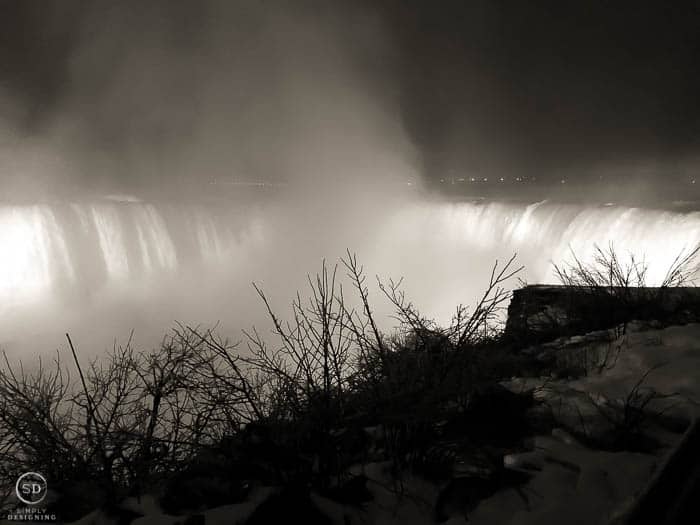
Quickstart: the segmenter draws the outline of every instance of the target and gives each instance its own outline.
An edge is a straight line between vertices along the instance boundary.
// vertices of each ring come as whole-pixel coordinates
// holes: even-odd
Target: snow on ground
[[[645,484],[652,474],[658,458],[652,455],[624,452],[606,452],[589,450],[577,444],[567,444],[557,438],[540,436],[535,439],[535,451],[529,454],[536,457],[540,469],[529,483],[520,489],[527,501],[513,490],[501,492],[481,503],[469,517],[469,522],[474,524],[545,525],[565,523],[587,525],[608,523],[613,514],[633,497]]]
[[[667,446],[655,454],[593,450],[582,445],[565,430],[555,429],[551,436],[535,436],[532,451],[506,456],[505,466],[531,471],[533,478],[520,489],[503,490],[480,502],[467,518],[456,511],[446,524],[503,525],[607,524],[614,516],[630,506],[680,437],[679,433],[655,428],[655,437]],[[549,403],[562,426],[576,429],[578,424],[590,432],[603,432],[607,430],[594,401],[609,403],[626,397],[644,374],[651,370],[641,386],[663,394],[677,394],[660,400],[654,408],[689,420],[700,415],[700,324],[653,329],[633,322],[628,328],[616,366],[576,380],[553,380],[549,378],[515,379],[505,384],[514,391],[536,388],[539,399]],[[407,477],[399,486],[389,475],[386,463],[372,463],[361,468],[374,499],[363,508],[339,504],[317,495],[312,495],[312,502],[335,524],[399,524],[416,525],[434,523],[434,503],[440,488],[415,477]],[[259,504],[272,494],[272,488],[257,488],[246,502],[203,511],[205,525],[243,524]],[[128,501],[125,506],[146,515],[133,521],[134,525],[182,525],[186,518],[164,515],[153,500],[147,497],[140,502]],[[115,522],[97,511],[76,522],[82,525],[104,525]]]
[[[481,503],[470,517],[470,523],[479,524],[539,525],[560,524],[608,524],[613,516],[627,508],[649,481],[671,447],[679,441],[681,435],[659,429],[652,429],[655,437],[668,446],[656,455],[625,452],[609,452],[587,449],[560,431],[556,437],[536,437],[533,452],[506,458],[512,465],[540,470],[523,490],[528,497],[528,504],[524,505],[509,492],[502,492]],[[625,398],[648,371],[641,388],[652,389],[661,395],[670,395],[650,404],[650,409],[690,420],[700,415],[700,323],[652,330],[640,323],[630,323],[617,363],[613,367],[574,381],[553,381],[542,379],[514,380],[508,385],[515,390],[539,388],[538,397],[551,403],[556,414],[572,426],[580,425],[591,431],[594,424],[605,425],[595,421],[598,410],[592,400],[613,402]]]
[[[645,328],[641,323],[632,323],[628,328],[626,339],[616,365],[599,376],[593,375],[573,383],[574,388],[581,388],[604,395],[609,399],[624,397],[641,377],[651,369],[644,382],[644,386],[652,388],[662,394],[678,394],[664,403],[664,408],[670,405],[670,412],[690,419],[700,416],[700,324],[691,324],[683,326],[673,326],[657,330]]]

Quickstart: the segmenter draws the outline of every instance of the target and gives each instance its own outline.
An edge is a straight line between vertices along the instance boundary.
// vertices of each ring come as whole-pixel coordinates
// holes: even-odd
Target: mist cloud
[[[32,171],[32,180],[98,188],[171,186],[186,182],[227,178],[286,181],[298,188],[301,182],[363,185],[397,177],[405,180],[416,154],[403,130],[391,72],[394,45],[378,15],[370,9],[353,6],[327,8],[322,2],[243,2],[209,2],[89,3],[81,14],[69,53],[54,66],[63,79],[50,108],[42,117],[40,125],[10,149],[13,159],[21,159],[27,165],[14,171]],[[46,157],[40,168],[28,169],[39,157]],[[44,170],[43,178],[33,173]],[[6,124],[20,119],[6,118]]]

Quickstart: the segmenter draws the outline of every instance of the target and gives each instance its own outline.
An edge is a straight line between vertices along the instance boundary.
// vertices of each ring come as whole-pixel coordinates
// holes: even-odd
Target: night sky
[[[417,152],[421,175],[433,179],[455,171],[494,176],[542,175],[584,177],[619,174],[637,170],[658,183],[669,176],[694,174],[700,156],[700,5],[696,2],[569,1],[539,0],[527,2],[359,0],[352,2],[295,2],[295,9],[325,29],[336,24],[352,67],[360,71],[380,105],[384,99],[397,106],[400,123]],[[201,94],[195,80],[181,70],[172,76],[170,64],[185,64],[184,70],[196,69],[211,30],[228,37],[212,45],[256,48],[258,23],[279,10],[291,11],[275,1],[244,2],[231,18],[220,21],[210,2],[111,2],[0,0],[0,119],[13,130],[2,137],[6,157],[19,140],[43,135],[70,114],[71,144],[82,143],[87,149],[105,151],[118,159],[134,130],[123,122],[141,118],[143,107],[131,103],[126,111],[105,111],[104,97],[125,83],[115,76],[146,47],[145,70],[161,79],[155,87],[135,77],[129,96],[148,100],[146,107],[164,106],[158,119],[166,124],[138,131],[148,137],[149,148],[165,154],[174,143],[188,140],[198,106],[189,102]],[[226,69],[230,53],[215,53],[216,68]],[[363,33],[368,24],[373,26],[371,39]],[[171,107],[185,108],[174,116]]]
[[[487,171],[500,168],[538,171],[604,161],[633,161],[641,157],[678,158],[698,152],[700,144],[700,5],[696,2],[610,2],[602,1],[464,2],[448,0],[440,3],[440,9],[413,1],[408,9],[399,8],[405,2],[395,2],[387,16],[401,41],[405,115],[410,130],[435,158],[445,156],[458,162],[472,162]]]

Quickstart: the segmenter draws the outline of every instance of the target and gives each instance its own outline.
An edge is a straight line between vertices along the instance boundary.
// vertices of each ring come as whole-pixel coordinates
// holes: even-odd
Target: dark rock
[[[180,472],[173,475],[166,484],[160,499],[160,505],[167,514],[179,515],[189,511],[209,508],[243,501],[247,495],[250,487],[250,468],[211,451],[204,451]]]
[[[244,480],[229,479],[217,476],[200,476],[190,477],[185,474],[177,476],[168,483],[164,494],[160,500],[161,506],[166,513],[174,515],[179,515],[188,511],[205,509],[243,501],[248,491],[248,486]]]
[[[512,392],[500,384],[490,384],[476,389],[466,411],[460,419],[449,423],[443,432],[447,435],[467,436],[473,443],[499,447],[518,445],[529,432],[527,411],[533,404],[532,394],[528,392],[521,394]]]
[[[506,333],[509,338],[525,343],[549,341],[565,335],[579,334],[612,327],[635,319],[665,323],[697,322],[700,317],[700,288],[692,287],[659,288],[649,287],[583,287],[532,285],[514,291],[508,311]]]
[[[440,492],[436,501],[435,510],[435,517],[438,522],[443,522],[455,516],[462,516],[466,517],[477,506],[479,502],[493,495],[499,489],[497,481],[491,478],[469,477],[458,477],[450,481]]]
[[[104,515],[108,518],[113,525],[130,525],[134,520],[143,516],[143,514],[130,509],[126,509],[115,506],[110,506],[102,510]]]
[[[82,481],[68,481],[56,483],[52,488],[55,492],[56,496],[54,501],[47,505],[47,511],[54,513],[67,522],[75,521],[97,509],[109,507],[119,495],[112,494],[108,487],[98,481],[86,479]]]
[[[457,441],[441,441],[435,443],[415,458],[412,467],[414,472],[427,480],[431,480],[437,482],[446,480],[451,478],[454,474],[456,464],[460,458],[460,451],[462,444]]]
[[[181,525],[205,525],[205,516],[202,514],[196,514],[188,516],[184,521],[183,521]]]
[[[682,433],[687,430],[691,423],[690,419],[688,417],[684,417],[680,415],[669,414],[660,412],[651,412],[647,414],[651,420],[666,430],[676,433]]]
[[[463,476],[452,479],[440,492],[436,501],[435,510],[435,517],[438,522],[443,522],[455,516],[462,516],[467,518],[469,513],[474,510],[481,501],[492,496],[498,491],[511,488],[515,489],[522,494],[520,487],[532,479],[532,473],[516,470],[512,470],[501,466],[487,477],[479,476]]]
[[[355,425],[336,430],[332,433],[333,445],[335,449],[335,455],[336,463],[335,468],[339,471],[344,471],[350,464],[366,461],[367,453],[371,445],[371,439],[367,432],[360,426]]]
[[[315,439],[315,430],[284,423],[273,424],[265,422],[255,422],[246,426],[233,448],[234,455],[241,463],[255,469],[255,479],[266,485],[285,485],[291,483],[307,483],[312,477],[313,456],[325,443]]]
[[[353,477],[336,487],[331,488],[326,491],[324,495],[328,498],[339,503],[350,505],[360,505],[373,499],[372,493],[368,489],[366,485],[368,479],[363,475],[353,476]]]
[[[301,488],[284,488],[280,493],[275,494],[259,505],[246,522],[246,525],[292,524],[297,523],[307,525],[332,525],[332,520],[318,509],[311,499],[308,491]]]

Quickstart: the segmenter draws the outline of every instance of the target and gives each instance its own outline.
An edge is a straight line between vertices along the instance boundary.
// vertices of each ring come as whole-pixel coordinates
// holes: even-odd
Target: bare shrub
[[[486,291],[471,311],[460,304],[448,328],[423,316],[401,291],[401,281],[377,281],[377,287],[393,307],[398,326],[391,334],[383,333],[371,307],[364,269],[349,251],[341,261],[353,293],[349,298],[338,275],[338,264],[330,268],[324,260],[319,274],[309,277],[307,299],[296,293],[288,319],[276,313],[261,286],[254,285],[272,324],[271,339],[254,327],[243,332],[243,341],[232,342],[217,335],[216,327],[177,325],[154,351],[135,351],[130,337],[124,346],[117,346],[105,357],[82,365],[70,336],[71,368],[57,357],[49,367],[42,362],[30,372],[4,358],[0,371],[0,484],[10,488],[18,471],[38,470],[46,474],[60,491],[79,481],[92,483],[101,493],[94,506],[157,487],[174,474],[185,476],[189,466],[224,452],[236,461],[269,473],[271,483],[311,483],[323,489],[341,481],[347,466],[367,450],[365,426],[375,425],[382,429],[384,454],[400,469],[423,459],[437,437],[437,420],[447,412],[467,408],[475,385],[493,378],[483,372],[476,350],[486,348],[500,333],[502,309],[509,296],[503,284],[518,272],[513,257],[502,267],[495,263]]]
[[[3,366],[0,372],[0,480],[3,494],[11,494],[17,473],[40,468],[50,477],[64,474],[69,476],[82,474],[87,468],[85,455],[74,439],[82,434],[81,426],[70,410],[72,406],[70,377],[57,355],[53,367],[47,368],[40,358],[37,370],[31,373],[25,370],[22,365],[11,367],[7,354],[3,353]]]
[[[203,332],[193,329],[189,330],[211,350],[221,366],[207,364],[207,376],[224,397],[229,397],[230,410],[245,423],[260,422],[275,426],[277,445],[293,448],[298,455],[309,449],[316,452],[315,463],[319,482],[324,485],[328,484],[333,465],[337,462],[333,430],[338,428],[345,409],[349,382],[354,370],[354,354],[357,346],[349,317],[352,313],[345,305],[342,287],[337,280],[337,266],[330,270],[324,261],[320,273],[313,277],[308,276],[309,296],[305,302],[298,293],[292,303],[291,320],[285,321],[273,311],[269,300],[260,286],[254,286],[268,312],[275,341],[269,344],[256,327],[243,331],[246,353],[239,352],[236,345],[228,345],[218,340],[212,331]]]
[[[624,260],[611,243],[606,250],[596,245],[592,262],[583,262],[572,251],[573,263],[554,264],[554,270],[560,282],[571,289],[568,310],[571,315],[567,322],[574,327],[593,329],[620,325],[625,333],[627,322],[633,319],[665,319],[675,311],[681,310],[684,302],[693,301],[692,297],[671,290],[693,284],[699,268],[700,244],[693,249],[681,251],[674,259],[659,286],[647,287],[648,265],[645,259],[631,254]],[[676,304],[673,308],[668,307],[667,303]]]
[[[52,367],[46,367],[40,360],[38,368],[29,373],[21,363],[13,366],[5,356],[0,372],[0,459],[2,482],[6,487],[20,471],[37,470],[43,472],[58,490],[69,490],[66,484],[93,480],[95,490],[102,494],[102,500],[109,501],[133,491],[139,492],[176,469],[195,454],[201,445],[214,440],[212,418],[214,411],[211,404],[200,403],[208,394],[200,374],[204,345],[187,333],[176,331],[166,337],[158,349],[151,352],[136,352],[130,338],[124,346],[116,346],[106,357],[91,362],[84,368],[69,336],[68,340],[79,381],[71,381],[69,369],[57,356]]]
[[[329,269],[324,260],[320,273],[308,277],[308,299],[304,301],[298,292],[292,303],[288,321],[274,311],[266,294],[258,285],[254,286],[266,309],[272,326],[272,342],[255,327],[244,331],[244,347],[219,342],[213,333],[190,329],[221,361],[225,369],[216,369],[207,364],[209,382],[214,385],[226,385],[222,391],[236,394],[235,410],[244,409],[249,420],[274,428],[270,445],[294,450],[296,455],[309,458],[315,481],[324,486],[340,474],[347,451],[341,441],[357,433],[352,427],[378,423],[384,431],[384,452],[403,466],[408,453],[428,446],[434,437],[434,423],[445,411],[467,405],[472,387],[476,382],[472,350],[498,334],[501,309],[509,296],[502,284],[518,272],[512,257],[503,268],[495,264],[486,292],[469,316],[466,306],[459,306],[450,327],[444,328],[422,316],[401,290],[401,281],[384,282],[377,277],[377,286],[393,307],[398,326],[391,335],[383,334],[373,312],[364,270],[353,253],[348,252],[341,262],[355,295],[349,299],[338,275],[338,266]]]
[[[274,327],[273,332],[279,343],[271,349],[255,328],[244,332],[251,357],[241,358],[255,370],[269,376],[275,390],[281,389],[285,396],[278,398],[275,408],[278,417],[296,416],[302,411],[312,409],[327,410],[333,402],[342,404],[344,387],[352,370],[351,354],[355,343],[347,318],[349,314],[345,307],[342,286],[336,282],[337,265],[330,272],[324,260],[321,273],[312,278],[308,277],[310,295],[307,302],[303,302],[299,293],[292,303],[292,322],[284,322],[276,315],[262,289],[254,285],[267,310]]]
[[[502,285],[522,269],[514,266],[515,255],[501,267],[495,262],[486,290],[471,312],[463,305],[459,305],[449,326],[443,329],[434,320],[424,317],[401,289],[402,280],[377,281],[378,288],[394,308],[394,319],[399,323],[390,337],[380,335],[371,313],[363,270],[349,252],[344,262],[351,280],[361,297],[363,316],[349,316],[360,348],[358,369],[354,381],[365,411],[384,428],[387,454],[394,461],[396,470],[411,464],[415,459],[424,457],[436,437],[436,423],[452,410],[464,410],[468,406],[473,390],[484,377],[476,351],[500,334],[503,306],[510,297],[510,293]]]

